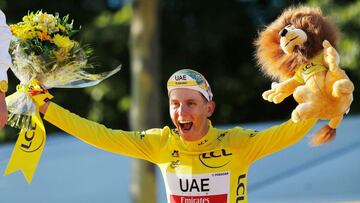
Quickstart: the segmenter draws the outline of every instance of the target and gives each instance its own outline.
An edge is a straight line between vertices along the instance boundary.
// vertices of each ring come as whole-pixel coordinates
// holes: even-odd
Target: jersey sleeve
[[[134,131],[113,130],[95,122],[83,118],[51,102],[44,117],[44,119],[66,132],[93,146],[107,151],[142,159],[155,163],[157,162],[159,155],[161,139],[162,129],[152,129],[140,132]]]
[[[239,140],[237,140],[238,144],[237,146],[241,153],[244,157],[244,159],[251,163],[270,154],[271,154],[290,146],[296,143],[303,138],[304,135],[314,126],[318,119],[310,119],[308,120],[302,121],[295,123],[291,120],[259,132],[251,130],[242,130],[239,136],[238,135]]]

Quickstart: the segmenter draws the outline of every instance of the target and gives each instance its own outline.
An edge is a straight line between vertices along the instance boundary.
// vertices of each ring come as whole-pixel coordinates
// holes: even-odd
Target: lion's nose
[[[279,35],[282,37],[284,37],[287,33],[288,31],[285,27],[284,29],[280,31]]]

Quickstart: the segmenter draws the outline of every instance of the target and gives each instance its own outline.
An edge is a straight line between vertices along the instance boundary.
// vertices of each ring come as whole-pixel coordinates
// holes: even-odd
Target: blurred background
[[[272,0],[224,0],[220,1],[202,0],[71,0],[55,1],[33,0],[0,0],[0,7],[6,15],[8,24],[16,23],[30,11],[42,10],[49,13],[57,12],[62,16],[69,14],[74,21],[74,26],[82,29],[76,36],[83,44],[87,44],[94,49],[94,55],[91,60],[97,67],[96,71],[110,70],[122,63],[122,71],[96,86],[82,89],[51,89],[55,102],[79,115],[106,125],[111,128],[139,130],[167,125],[172,125],[168,111],[166,81],[171,74],[180,68],[192,68],[204,74],[212,87],[217,109],[211,121],[218,126],[242,123],[255,123],[282,120],[289,118],[290,113],[296,104],[292,97],[277,106],[262,99],[261,93],[269,88],[271,81],[260,73],[254,59],[254,42],[259,31],[266,25],[274,20],[288,6],[302,4],[320,6],[325,14],[331,17],[341,31],[341,39],[337,45],[341,58],[341,65],[355,85],[354,100],[348,117],[358,121],[356,115],[360,113],[359,87],[360,79],[360,1],[356,0],[339,1],[325,0],[292,1]],[[0,131],[0,139],[7,147],[17,139],[18,130],[7,127]],[[114,191],[114,198],[104,202],[127,202],[116,192],[125,184],[118,180],[116,189],[106,185],[104,189]],[[49,135],[49,142],[57,143],[57,137],[51,142],[51,135],[61,131],[50,124],[46,124],[46,129]],[[18,81],[9,70],[10,93],[15,91],[15,87]],[[131,168],[144,168],[144,163],[133,162]],[[0,160],[1,165],[6,165],[9,154]],[[34,183],[41,173],[41,164],[34,178]],[[128,181],[145,184],[135,177]],[[64,198],[62,202],[82,202]],[[91,152],[80,157],[91,159]],[[115,172],[113,182],[122,174]],[[83,178],[84,184],[92,184],[90,180]],[[133,170],[134,174],[145,174],[140,171]],[[150,191],[155,188],[147,185],[149,189],[140,191]],[[359,126],[360,122],[352,124],[353,127]],[[65,148],[76,153],[76,149]],[[106,166],[101,173],[107,173]],[[346,132],[356,133],[355,129]],[[77,142],[70,138],[69,143]],[[43,157],[48,156],[45,149]],[[90,167],[99,167],[100,163]],[[131,173],[129,169],[122,173]],[[81,171],[74,174],[81,176]],[[155,182],[150,177],[149,182]],[[134,196],[132,202],[137,202]],[[130,191],[127,183],[126,190]],[[1,176],[0,180],[7,179]],[[55,168],[64,167],[60,165]],[[147,202],[152,202],[149,198]]]

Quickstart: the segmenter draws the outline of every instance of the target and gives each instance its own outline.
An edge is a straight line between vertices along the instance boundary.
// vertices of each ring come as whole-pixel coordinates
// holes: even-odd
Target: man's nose
[[[185,105],[180,105],[179,108],[178,113],[179,115],[183,115],[187,113],[187,109]]]
[[[279,34],[282,38],[283,37],[287,34],[288,30],[285,28],[279,32]]]

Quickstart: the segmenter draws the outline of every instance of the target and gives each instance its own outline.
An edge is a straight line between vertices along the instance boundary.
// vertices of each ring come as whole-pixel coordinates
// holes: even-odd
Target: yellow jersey
[[[321,53],[317,55],[308,63],[302,65],[297,68],[294,77],[294,79],[298,82],[302,84],[306,83],[308,79],[309,79],[314,75],[319,72],[328,70],[327,69],[327,67],[323,64],[325,63],[323,59],[323,54],[321,51]]]
[[[107,128],[103,125],[82,118],[51,102],[43,118],[68,133],[95,147],[112,152],[146,160],[155,164],[160,168],[166,187],[167,199],[169,203],[247,203],[247,176],[250,165],[255,161],[265,156],[280,150],[297,142],[305,135],[316,122],[315,119],[294,123],[290,120],[280,125],[275,126],[260,132],[239,127],[224,130],[215,128],[211,126],[207,134],[200,140],[191,142],[183,140],[176,130],[166,126],[162,128],[143,131],[131,131],[115,130]]]

